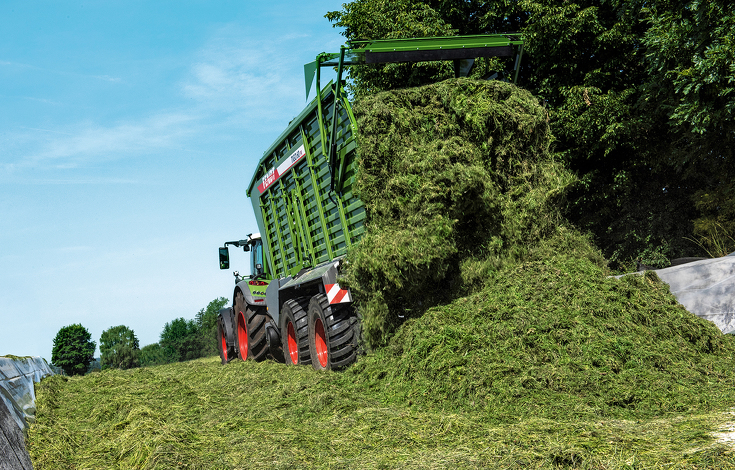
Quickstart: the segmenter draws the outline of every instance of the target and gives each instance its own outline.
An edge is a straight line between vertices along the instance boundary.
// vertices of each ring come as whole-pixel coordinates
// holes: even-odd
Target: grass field
[[[735,455],[730,443],[718,443],[713,434],[725,430],[734,418],[729,412],[735,403],[734,340],[709,323],[684,311],[656,276],[638,276],[619,280],[607,277],[604,270],[577,250],[559,248],[558,242],[537,248],[524,263],[499,270],[484,287],[403,324],[390,342],[342,372],[322,372],[270,362],[235,361],[223,367],[217,357],[129,371],[109,370],[81,377],[50,377],[37,386],[37,421],[29,431],[28,447],[36,469],[121,469],[176,468],[207,469],[288,468],[536,468],[621,469],[666,468],[735,468]],[[561,241],[580,241],[577,236],[561,230]]]

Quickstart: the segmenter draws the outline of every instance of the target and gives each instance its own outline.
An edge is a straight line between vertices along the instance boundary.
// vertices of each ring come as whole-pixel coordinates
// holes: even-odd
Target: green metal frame
[[[336,90],[334,94],[334,109],[336,114],[338,100],[343,99],[346,103],[346,95],[343,88],[342,74],[345,66],[369,64],[454,60],[455,75],[460,76],[463,61],[473,60],[478,57],[513,56],[513,48],[517,49],[513,72],[513,83],[517,83],[523,51],[523,41],[521,33],[499,34],[375,40],[353,40],[340,47],[340,53],[320,53],[314,61],[304,65],[306,95],[307,99],[316,76],[317,98],[321,117],[320,74],[321,67],[337,67]],[[333,119],[327,156],[331,169],[331,183],[329,187],[333,190],[341,186],[336,158],[336,119]],[[322,143],[326,142],[326,132],[322,131]],[[320,128],[324,121],[320,118]]]

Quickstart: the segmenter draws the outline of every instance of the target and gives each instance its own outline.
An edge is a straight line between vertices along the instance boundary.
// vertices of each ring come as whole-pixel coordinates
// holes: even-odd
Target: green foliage
[[[120,325],[103,331],[100,340],[101,364],[102,368],[109,368],[128,369],[140,366],[139,353],[140,353],[139,342],[133,330],[124,325]]]
[[[153,344],[147,345],[142,348],[139,355],[140,365],[144,367],[159,365],[167,363],[167,359],[163,349],[158,342]]]
[[[165,324],[160,337],[160,342],[144,347],[140,352],[140,365],[149,366],[167,363],[185,361],[205,356],[217,355],[217,318],[220,309],[228,303],[228,298],[220,297],[209,302],[206,308],[200,309],[193,320],[187,320],[183,318],[179,318]]]
[[[705,138],[718,136],[732,142],[735,125],[733,118],[735,111],[735,17],[730,1],[717,0],[704,2],[689,0],[656,1],[647,5],[651,15],[650,26],[645,34],[643,42],[647,48],[649,85],[646,89],[647,97],[653,106],[661,106],[676,126],[683,125],[691,132]],[[697,143],[704,144],[706,140],[702,139]]]
[[[217,342],[217,317],[220,311],[228,302],[228,298],[220,297],[210,302],[205,309],[201,309],[194,318],[201,337],[202,345],[202,356],[218,355]]]
[[[525,14],[509,15],[504,13],[512,11],[514,2],[507,1],[491,2],[472,0],[457,2],[438,0],[421,1],[403,0],[388,2],[380,0],[357,0],[343,4],[343,10],[328,12],[325,16],[337,27],[345,28],[343,34],[350,39],[390,39],[435,36],[448,36],[460,34],[476,34],[482,32],[500,32],[517,31]],[[452,61],[439,62],[425,62],[406,64],[384,64],[367,67],[349,67],[347,72],[350,82],[347,87],[358,97],[402,87],[420,86],[455,77]],[[470,76],[474,78],[486,77],[495,72],[509,71],[512,67],[512,59],[481,58],[476,61]]]
[[[735,17],[728,2],[688,0],[650,2],[614,0],[610,2],[547,0],[446,2],[437,0],[386,2],[379,0],[355,0],[326,16],[350,39],[523,31],[526,43],[520,83],[547,104],[551,129],[555,139],[553,150],[579,179],[569,194],[568,217],[583,229],[591,231],[606,256],[619,266],[656,252],[667,258],[703,253],[686,239],[712,239],[716,225],[733,234],[735,163],[733,157],[735,91]],[[437,81],[451,76],[449,63],[352,67],[350,71],[354,94],[359,97],[375,92]]]
[[[202,339],[199,333],[199,328],[194,320],[186,320],[183,318],[177,318],[165,324],[161,334],[159,343],[164,352],[167,362],[176,362],[189,360],[201,357],[201,353],[203,348]]]
[[[86,373],[87,374],[95,372],[98,372],[102,370],[102,366],[101,362],[99,358],[93,358],[93,359],[90,363]]]
[[[368,229],[363,242],[349,253],[348,282],[360,300],[365,338],[374,346],[382,344],[402,316],[415,316],[431,305],[470,287],[487,270],[506,259],[522,257],[527,245],[544,237],[561,219],[557,208],[572,177],[547,153],[550,138],[546,112],[528,92],[503,82],[453,79],[435,85],[383,93],[362,99],[354,106],[359,128],[360,166],[355,187],[366,207]]]
[[[370,0],[360,0],[342,5],[345,10],[329,12],[326,16],[337,27],[345,28],[344,34],[348,38],[388,39],[433,36],[443,36],[452,35],[456,33],[430,5],[410,0],[399,0],[390,2]],[[400,83],[404,86],[419,86],[436,81],[436,77],[449,78],[453,76],[453,69],[449,63],[416,63],[414,64],[387,64],[374,67],[351,67],[347,69],[347,77],[351,79],[350,90],[358,97],[385,90],[394,88],[396,83]]]
[[[56,366],[62,368],[67,375],[83,375],[87,370],[90,363],[94,360],[93,356],[96,346],[95,342],[91,340],[91,336],[87,329],[80,324],[73,324],[64,327],[59,330],[53,341],[52,356],[52,363]]]

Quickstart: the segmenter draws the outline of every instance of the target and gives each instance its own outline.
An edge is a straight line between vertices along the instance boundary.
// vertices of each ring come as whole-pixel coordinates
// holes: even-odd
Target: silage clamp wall
[[[43,358],[37,357],[0,357],[0,396],[20,428],[24,430],[28,428],[28,424],[35,420],[35,398],[34,383],[39,381],[43,378],[54,374]]]

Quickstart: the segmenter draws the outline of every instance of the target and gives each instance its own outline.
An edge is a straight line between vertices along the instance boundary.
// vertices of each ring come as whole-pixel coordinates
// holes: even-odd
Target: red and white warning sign
[[[326,284],[325,286],[329,303],[330,304],[335,304],[347,302],[351,302],[352,301],[350,293],[348,289],[341,289],[339,284]]]
[[[284,174],[293,166],[305,156],[305,149],[303,144],[297,149],[285,160],[276,168],[269,170],[263,178],[261,183],[258,187],[258,189],[261,194],[280,178]]]

